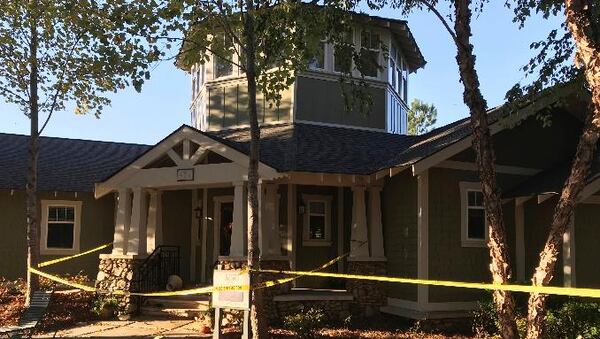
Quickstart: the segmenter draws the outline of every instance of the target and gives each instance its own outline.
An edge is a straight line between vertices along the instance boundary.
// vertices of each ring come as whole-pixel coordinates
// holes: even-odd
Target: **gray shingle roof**
[[[92,192],[95,184],[110,174],[122,168],[151,147],[144,145],[72,139],[49,137],[41,137],[38,165],[38,190],[46,191]],[[0,133],[0,189],[25,189],[28,158],[29,136]]]
[[[281,172],[293,171],[365,175],[370,174],[383,166],[392,157],[405,150],[420,138],[414,136],[398,135],[374,131],[300,123],[286,123],[282,124],[263,126],[261,130],[261,162]],[[242,128],[205,133],[211,137],[243,153],[248,154],[250,137],[248,128]]]

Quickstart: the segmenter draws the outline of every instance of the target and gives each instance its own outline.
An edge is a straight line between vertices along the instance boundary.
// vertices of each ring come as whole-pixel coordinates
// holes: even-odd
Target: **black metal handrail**
[[[161,245],[156,248],[140,265],[132,281],[132,287],[135,292],[151,292],[165,289],[169,276],[174,275],[180,275],[180,250],[179,246],[175,246]],[[142,303],[142,298],[138,298],[138,308]]]

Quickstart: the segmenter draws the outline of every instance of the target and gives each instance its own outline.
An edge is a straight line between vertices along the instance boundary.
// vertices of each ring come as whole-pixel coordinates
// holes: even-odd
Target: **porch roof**
[[[305,123],[285,123],[274,125],[266,125],[261,127],[261,148],[260,161],[280,172],[289,172],[293,171],[302,172],[327,173],[359,175],[368,175],[373,173],[393,157],[399,153],[404,151],[420,138],[415,136],[401,135],[352,128],[327,126]],[[216,140],[245,154],[249,154],[250,134],[249,128],[241,128],[217,131],[205,132]]]

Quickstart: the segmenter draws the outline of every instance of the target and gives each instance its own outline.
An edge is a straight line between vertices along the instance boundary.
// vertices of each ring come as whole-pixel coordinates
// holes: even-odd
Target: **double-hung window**
[[[342,42],[334,45],[333,47],[334,51],[334,72],[349,74],[352,70],[352,64],[354,51],[353,38],[353,30],[348,31],[343,33]]]
[[[303,246],[331,246],[331,197],[327,196],[309,195],[303,195],[304,211]]]
[[[462,231],[461,240],[463,247],[483,247],[487,245],[488,233],[486,221],[486,217],[483,194],[481,188],[481,184],[470,182],[460,182],[461,202],[461,233]]]
[[[359,70],[364,76],[373,77],[377,77],[379,69],[379,58],[381,50],[381,43],[379,38],[379,34],[373,32],[368,30],[363,30],[361,33],[360,65]]]
[[[70,254],[79,252],[80,240],[80,229],[81,211],[82,201],[76,201],[43,200],[41,204],[42,209],[41,236],[41,244],[40,248],[42,254]]]
[[[309,69],[322,70],[324,70],[326,66],[325,67],[326,53],[326,41],[322,40],[317,45],[317,47],[313,56],[309,61],[308,65]]]
[[[213,47],[215,51],[218,51],[214,57],[214,78],[224,77],[233,75],[233,42],[226,34],[222,34],[217,36],[214,43]]]

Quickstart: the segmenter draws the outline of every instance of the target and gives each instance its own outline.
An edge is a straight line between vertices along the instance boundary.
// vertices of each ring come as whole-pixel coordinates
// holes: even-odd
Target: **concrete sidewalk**
[[[56,332],[37,334],[33,338],[94,338],[98,337],[123,338],[130,338],[134,337],[141,338],[211,338],[212,334],[200,334],[200,323],[192,320],[155,320],[134,319],[127,321],[100,321],[78,324],[74,328],[62,330]]]

